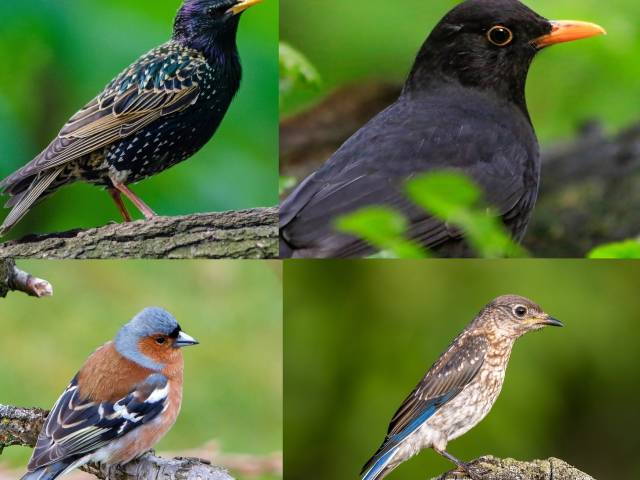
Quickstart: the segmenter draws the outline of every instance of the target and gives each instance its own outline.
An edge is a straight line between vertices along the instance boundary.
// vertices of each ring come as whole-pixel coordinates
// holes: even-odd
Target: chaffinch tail
[[[447,443],[469,431],[489,413],[501,390],[512,348],[516,340],[527,332],[540,329],[547,325],[564,326],[559,321],[545,313],[538,305],[523,297],[512,295],[498,297],[488,304],[451,344],[402,404],[392,419],[385,440],[374,456],[368,461],[361,472],[363,480],[380,480],[402,463],[418,453],[421,449],[430,448],[449,460],[475,480],[483,478],[467,464],[457,459],[446,451]]]
[[[175,422],[181,406],[183,379],[183,358],[181,348],[197,344],[196,340],[184,333],[175,318],[165,310],[154,307],[144,309],[118,331],[116,338],[97,349],[87,360],[53,407],[39,436],[26,473],[21,480],[52,480],[91,461],[109,464],[124,464],[142,455],[161,439]]]

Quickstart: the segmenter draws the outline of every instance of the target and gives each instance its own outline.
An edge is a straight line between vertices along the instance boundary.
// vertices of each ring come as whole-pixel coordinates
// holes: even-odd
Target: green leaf
[[[280,42],[279,47],[280,83],[280,89],[281,97],[296,88],[306,87],[307,88],[318,88],[321,82],[320,76],[315,68],[305,56],[284,42]]]
[[[417,244],[408,240],[404,237],[408,224],[407,220],[400,214],[390,209],[382,207],[368,207],[338,218],[336,222],[336,228],[340,231],[361,238],[374,247],[384,252],[386,258],[393,256],[397,258],[427,258],[427,253]]]
[[[406,186],[409,197],[417,204],[431,214],[450,225],[457,227],[464,235],[466,239],[479,256],[487,258],[494,258],[520,256],[527,256],[526,251],[512,240],[498,215],[494,213],[483,204],[481,190],[470,180],[463,175],[453,171],[442,171],[425,174],[409,181]]]
[[[594,249],[588,254],[588,258],[595,259],[640,259],[640,240],[628,240],[628,241],[617,243],[613,243],[600,246]]]

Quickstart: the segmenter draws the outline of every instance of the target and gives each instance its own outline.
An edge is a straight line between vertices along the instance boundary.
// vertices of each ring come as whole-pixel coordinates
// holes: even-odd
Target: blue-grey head
[[[239,19],[242,13],[249,8],[261,2],[263,0],[185,0],[175,19],[173,38],[197,50],[208,50],[215,45],[219,48],[235,47],[235,40]]]
[[[115,339],[115,347],[120,354],[146,368],[161,371],[165,365],[164,360],[169,357],[170,352],[184,347],[199,344],[194,338],[183,332],[177,320],[167,311],[158,307],[147,307],[139,313],[120,329]]]

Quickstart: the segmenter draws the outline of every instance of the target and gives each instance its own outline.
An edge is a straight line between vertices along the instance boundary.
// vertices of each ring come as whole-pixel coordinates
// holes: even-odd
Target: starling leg
[[[472,480],[482,480],[482,477],[478,475],[470,465],[458,459],[444,450],[439,450],[435,448],[434,449],[437,453],[447,459],[453,463],[457,466],[458,470],[465,472]]]
[[[138,209],[145,217],[148,220],[153,218],[157,216],[153,210],[148,206],[125,185],[121,183],[113,182],[114,187],[120,192],[126,196]]]
[[[131,222],[132,219],[121,197],[120,191],[114,188],[107,188],[108,192],[116,204],[120,213],[121,213],[125,222]]]

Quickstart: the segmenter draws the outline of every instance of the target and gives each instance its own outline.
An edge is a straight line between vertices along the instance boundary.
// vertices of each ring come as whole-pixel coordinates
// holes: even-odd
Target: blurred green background
[[[515,346],[502,393],[488,417],[472,431],[449,444],[449,452],[466,461],[486,454],[523,459],[559,457],[599,479],[640,477],[638,460],[640,416],[635,405],[640,383],[640,353],[638,349],[640,298],[637,293],[640,271],[636,262],[502,260],[397,261],[359,261],[285,262],[284,306],[285,344],[285,471],[291,480],[357,479],[359,470],[382,442],[392,414],[442,352],[487,302],[502,294],[513,293],[528,296],[567,325],[563,330],[550,328],[521,338]],[[428,479],[453,467],[429,449],[398,468],[388,479]]]
[[[58,0],[29,0],[18,2],[0,2],[0,55],[4,65],[0,72],[0,177],[4,178],[37,155],[57,133],[67,119],[100,91],[109,81],[146,51],[170,39],[173,21],[182,0]],[[205,148],[189,160],[135,186],[134,190],[160,214],[169,215],[248,208],[275,205],[278,197],[278,0],[266,0],[243,14],[238,36],[238,45],[244,69],[243,84],[218,132]],[[121,220],[116,207],[104,191],[86,184],[78,184],[64,189],[35,208],[12,232],[12,236],[35,232],[43,232],[100,225],[112,220]]]
[[[200,341],[200,345],[185,350],[185,379],[182,411],[175,425],[157,447],[159,451],[177,452],[200,448],[212,440],[218,443],[222,454],[265,455],[282,451],[282,311],[280,267],[276,262],[144,262],[139,261],[62,263],[29,261],[19,263],[19,267],[51,282],[54,288],[53,298],[37,300],[18,293],[10,294],[2,303],[0,350],[4,359],[0,371],[0,404],[50,408],[87,357],[99,346],[114,337],[119,328],[144,307],[152,305],[162,306],[174,314],[185,331]],[[6,449],[0,459],[16,468],[25,467],[31,453],[29,448],[13,447]],[[216,462],[217,454],[208,451],[208,458]],[[233,471],[236,478],[245,478]],[[266,480],[276,476],[261,476]]]
[[[608,30],[608,36],[553,47],[539,55],[530,71],[527,98],[533,121],[542,143],[568,137],[583,120],[599,119],[611,130],[626,125],[640,117],[638,110],[640,66],[637,55],[640,50],[640,3],[636,0],[611,0],[605,4],[598,0],[530,0],[525,3],[547,18],[588,20],[601,24]],[[281,38],[303,53],[318,70],[324,82],[320,90],[294,93],[285,103],[285,112],[289,113],[320,98],[338,85],[361,82],[368,79],[402,82],[407,74],[417,52],[431,30],[447,11],[460,2],[451,0],[403,0],[391,3],[387,0],[354,1],[332,0],[313,1],[281,0]]]

